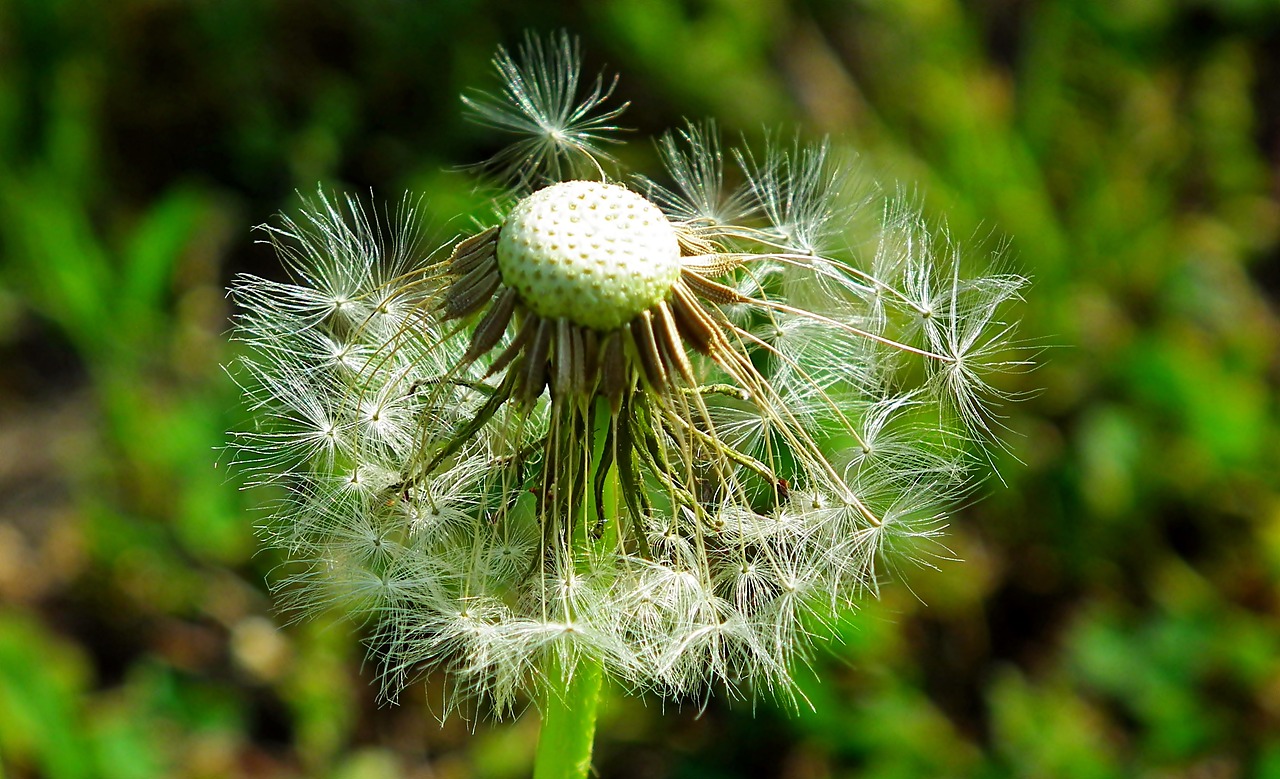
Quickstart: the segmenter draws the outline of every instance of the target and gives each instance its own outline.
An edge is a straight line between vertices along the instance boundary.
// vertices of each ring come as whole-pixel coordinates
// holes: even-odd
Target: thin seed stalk
[[[544,672],[548,685],[541,709],[542,727],[534,763],[534,779],[586,779],[590,770],[598,707],[603,678],[602,660],[586,653],[575,654],[567,668],[562,654],[553,652],[546,657]],[[583,514],[584,533],[571,535],[574,543],[615,544],[618,531],[617,464],[612,449],[618,444],[612,432],[612,419],[608,404],[599,399],[588,413],[592,419],[587,432],[592,442],[592,479],[596,488],[589,490],[591,506]],[[585,528],[598,520],[604,527],[604,534],[593,534]]]

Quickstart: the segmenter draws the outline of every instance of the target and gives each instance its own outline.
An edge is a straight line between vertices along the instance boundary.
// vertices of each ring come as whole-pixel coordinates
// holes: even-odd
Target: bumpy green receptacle
[[[666,298],[680,273],[680,251],[675,231],[661,211],[647,199],[621,186],[587,181],[570,181],[543,188],[518,203],[502,225],[496,255],[504,284],[517,290],[527,307],[544,318],[564,318],[576,324],[601,331],[613,330]]]

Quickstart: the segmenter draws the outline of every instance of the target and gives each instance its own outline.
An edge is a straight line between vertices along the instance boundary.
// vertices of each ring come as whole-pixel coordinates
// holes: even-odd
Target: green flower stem
[[[578,654],[572,667],[566,668],[560,655],[552,652],[547,659],[545,669],[547,689],[542,705],[542,729],[535,759],[534,779],[586,779],[590,769],[598,706],[603,677],[603,667],[600,658]],[[598,489],[587,489],[582,514],[582,537],[575,539],[575,543],[592,544],[591,535],[587,528],[600,516],[605,522],[603,537],[596,539],[597,543],[616,544],[619,494],[615,452],[604,452],[607,446],[617,446],[616,437],[610,435],[611,416],[607,403],[599,398],[590,411],[589,433],[592,443],[592,472],[604,471]]]
[[[546,670],[550,679],[559,678],[562,682],[560,689],[549,692],[543,703],[542,713],[543,723],[535,760],[534,779],[585,779],[590,769],[599,698],[603,675],[602,663],[596,658],[580,656],[572,672],[572,678],[565,679],[565,670],[553,654]]]

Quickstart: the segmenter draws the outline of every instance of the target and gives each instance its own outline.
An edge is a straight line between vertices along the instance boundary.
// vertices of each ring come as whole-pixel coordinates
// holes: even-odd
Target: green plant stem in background
[[[590,769],[600,690],[602,685],[602,665],[598,659],[584,656],[579,658],[570,678],[565,678],[566,672],[557,657],[552,656],[547,669],[549,680],[561,679],[563,684],[559,690],[547,692],[542,711],[542,728],[535,760],[534,779],[579,779],[587,776]]]

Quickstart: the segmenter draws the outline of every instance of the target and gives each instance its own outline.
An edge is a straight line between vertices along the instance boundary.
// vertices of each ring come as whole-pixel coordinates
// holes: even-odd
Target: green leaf
[[[206,199],[192,190],[178,189],[169,192],[148,211],[138,225],[122,256],[121,278],[117,305],[128,319],[144,318],[163,304],[174,269],[209,208]]]
[[[29,760],[40,768],[39,773],[52,779],[75,779],[94,776],[90,750],[83,733],[80,700],[85,691],[87,674],[79,657],[70,649],[46,633],[43,627],[19,615],[0,611],[0,748],[18,766]]]

